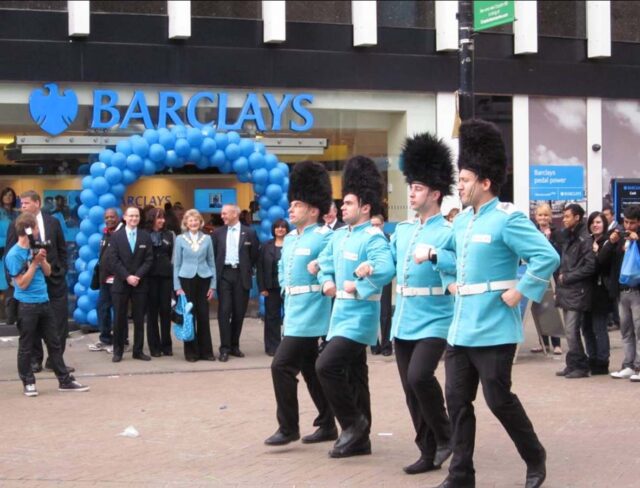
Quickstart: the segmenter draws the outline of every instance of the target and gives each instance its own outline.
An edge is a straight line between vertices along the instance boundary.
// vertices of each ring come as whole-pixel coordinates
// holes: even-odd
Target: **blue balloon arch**
[[[143,176],[150,176],[167,168],[179,168],[192,163],[201,170],[216,167],[223,174],[235,173],[239,182],[253,183],[253,189],[260,206],[259,215],[261,222],[258,234],[260,241],[270,240],[272,222],[286,216],[288,206],[287,193],[289,182],[288,166],[266,151],[264,144],[242,137],[236,132],[217,132],[212,128],[200,129],[182,126],[177,126],[170,128],[148,129],[141,135],[133,135],[117,144],[115,150],[107,149],[99,153],[98,160],[90,165],[89,174],[83,178],[78,215],[81,220],[76,242],[79,247],[79,255],[74,265],[79,275],[73,290],[77,300],[73,316],[76,323],[97,326],[97,302],[99,291],[90,289],[91,278],[97,262],[104,228],[104,213],[107,208],[119,208],[127,187]]]

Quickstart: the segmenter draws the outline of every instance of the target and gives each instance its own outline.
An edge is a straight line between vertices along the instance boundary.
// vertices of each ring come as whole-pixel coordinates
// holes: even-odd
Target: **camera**
[[[623,231],[625,230],[621,231],[620,232],[620,236],[623,238],[628,238],[630,236],[630,232],[628,231]]]
[[[27,227],[25,231],[29,241],[30,249],[35,253],[44,248],[47,252],[51,249],[52,245],[50,240],[40,241],[36,241],[31,228]]]

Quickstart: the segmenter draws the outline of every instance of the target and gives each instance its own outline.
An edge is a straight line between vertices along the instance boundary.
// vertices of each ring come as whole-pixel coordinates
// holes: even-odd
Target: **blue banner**
[[[530,200],[579,200],[584,199],[585,195],[584,188],[584,168],[581,166],[560,166],[530,165]]]

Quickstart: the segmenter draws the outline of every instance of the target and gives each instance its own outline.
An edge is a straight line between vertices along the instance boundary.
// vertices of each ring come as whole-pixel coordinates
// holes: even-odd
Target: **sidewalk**
[[[270,359],[262,351],[262,322],[248,318],[242,338],[243,359],[231,358],[228,363],[210,362],[186,363],[182,358],[180,343],[173,346],[178,355],[145,362],[132,360],[129,352],[121,363],[114,364],[105,352],[89,352],[87,345],[97,340],[97,335],[72,335],[65,356],[67,363],[76,367],[78,379],[91,385],[90,393],[71,394],[59,393],[52,373],[38,373],[39,398],[25,398],[16,371],[16,340],[0,341],[0,440],[0,485],[4,487],[93,486],[113,487],[306,486],[312,487],[357,486],[437,486],[446,474],[445,470],[414,476],[405,475],[401,468],[419,457],[413,442],[414,434],[404,400],[393,357],[369,356],[373,417],[372,437],[373,455],[340,460],[328,459],[329,444],[305,445],[298,442],[282,448],[267,448],[262,441],[276,430],[275,409],[269,369]],[[640,429],[637,419],[640,385],[603,376],[573,381],[553,376],[563,365],[562,359],[528,353],[535,341],[530,330],[514,372],[514,390],[523,402],[548,452],[548,488],[589,487],[635,488],[639,486],[640,461],[636,452]],[[478,488],[524,486],[524,465],[501,426],[488,410],[480,393],[476,406],[478,432],[475,458]],[[299,389],[302,434],[310,433],[315,412],[302,381]],[[619,331],[611,332],[614,368],[621,360]],[[127,426],[134,426],[141,435],[135,439],[118,436]],[[217,347],[216,322],[212,321],[214,342]],[[442,365],[437,370],[442,382],[444,373]]]

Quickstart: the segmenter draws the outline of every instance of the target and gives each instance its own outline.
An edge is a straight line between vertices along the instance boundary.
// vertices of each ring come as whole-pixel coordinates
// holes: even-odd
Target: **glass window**
[[[351,15],[351,2],[345,1],[316,1],[312,2],[295,0],[289,1],[286,2],[286,15],[287,21],[298,22],[333,23],[334,24],[351,24],[352,20]]]
[[[207,17],[230,18],[257,19],[262,19],[261,2],[259,1],[225,2],[221,1],[195,1],[191,3],[191,12],[193,17]]]
[[[400,0],[396,1],[382,0],[377,2],[377,17],[378,25],[388,27],[429,28],[435,28],[435,1],[410,1]]]
[[[611,31],[612,41],[619,41],[640,42],[640,31],[638,28],[638,20],[640,17],[640,3],[633,1],[615,1],[610,3],[611,7]]]
[[[67,1],[35,1],[25,0],[27,1],[17,0],[12,1],[0,1],[0,9],[9,9],[34,10],[67,11]]]
[[[562,37],[586,39],[586,6],[585,1],[575,1],[551,1],[537,2],[538,14],[538,32],[540,36]]]
[[[110,13],[152,14],[163,15],[167,15],[167,2],[158,0],[148,1],[139,1],[134,0],[130,1],[90,1],[90,8],[91,12]]]

